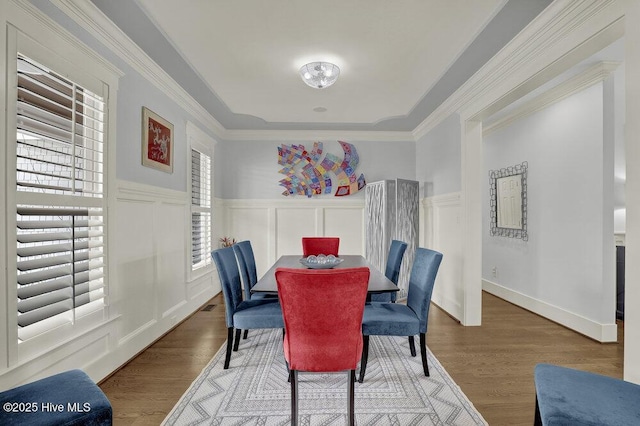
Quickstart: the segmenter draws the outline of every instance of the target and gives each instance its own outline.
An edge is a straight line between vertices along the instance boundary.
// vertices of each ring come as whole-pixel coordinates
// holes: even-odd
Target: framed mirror
[[[490,185],[490,235],[517,238],[528,241],[527,228],[527,175],[528,163],[524,162],[515,166],[489,171]]]

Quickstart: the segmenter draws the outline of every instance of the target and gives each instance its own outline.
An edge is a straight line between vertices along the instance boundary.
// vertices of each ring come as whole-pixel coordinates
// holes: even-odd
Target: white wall
[[[286,199],[281,195],[285,188],[277,184],[285,176],[277,172],[282,168],[278,164],[278,155],[277,148],[282,145],[301,144],[311,150],[314,140],[280,141],[266,140],[242,141],[235,140],[219,143],[216,148],[215,192],[218,197],[225,199]],[[352,140],[345,137],[344,142],[352,143],[356,147],[360,160],[356,175],[364,173],[366,181],[371,182],[394,178],[414,179],[415,175],[415,143],[411,141],[396,141],[392,142],[382,141]],[[343,152],[338,141],[322,139],[324,152],[328,152],[342,158]],[[314,198],[322,200],[331,200],[339,197],[322,195]],[[364,191],[346,198],[364,198]]]
[[[624,359],[624,379],[636,383],[640,383],[640,341],[637,337],[640,329],[640,312],[637,308],[640,304],[640,263],[636,260],[640,258],[640,119],[640,77],[640,24],[640,2],[629,0],[624,2],[626,7],[625,26],[626,106],[625,149],[626,153],[626,201],[627,211],[626,234],[626,253],[627,259],[625,273],[626,284],[625,291],[625,336]]]
[[[461,188],[461,138],[460,117],[458,113],[453,113],[416,142],[416,179],[422,184],[424,197],[428,197],[459,192]]]
[[[608,90],[608,83],[601,82],[488,135],[484,139],[484,173],[528,161],[527,215],[528,241],[489,235],[489,202],[488,177],[483,202],[483,259],[482,272],[486,289],[564,324],[598,340],[615,342],[615,282],[613,274],[613,201],[611,196],[613,184],[613,136],[609,125],[605,126],[605,103],[612,104],[613,96]]]

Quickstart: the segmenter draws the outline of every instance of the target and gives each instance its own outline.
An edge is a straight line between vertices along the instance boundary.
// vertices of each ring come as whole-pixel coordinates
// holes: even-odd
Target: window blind
[[[192,209],[191,213],[192,239],[191,256],[192,270],[200,268],[211,264],[212,260],[210,254],[212,250],[211,227],[212,216],[211,209],[211,157],[195,149],[191,150],[191,181]]]
[[[16,166],[17,296],[18,338],[24,340],[62,324],[75,322],[77,317],[103,307],[105,294],[104,206],[103,195],[103,152],[104,126],[106,119],[104,99],[24,56],[18,55]],[[32,193],[47,194],[47,205],[34,205]]]

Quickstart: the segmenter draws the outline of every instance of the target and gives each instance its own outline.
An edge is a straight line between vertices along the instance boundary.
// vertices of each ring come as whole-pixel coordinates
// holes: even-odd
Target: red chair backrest
[[[367,267],[315,270],[288,268],[278,268],[275,273],[285,326],[284,352],[290,368],[294,370],[324,372],[348,370],[355,370],[362,354],[362,320],[370,272]]]
[[[310,255],[316,255],[321,254],[338,256],[339,245],[340,241],[339,237],[302,237],[303,256],[306,257]]]

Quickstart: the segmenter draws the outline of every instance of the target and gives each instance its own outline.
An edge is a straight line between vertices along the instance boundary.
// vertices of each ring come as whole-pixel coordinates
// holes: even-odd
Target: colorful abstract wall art
[[[338,140],[344,154],[342,158],[327,152],[322,159],[323,149],[323,142],[314,142],[312,150],[308,152],[304,145],[288,145],[282,144],[278,149],[278,164],[284,167],[278,172],[287,176],[278,183],[285,188],[283,195],[305,195],[310,198],[314,195],[331,194],[334,186],[333,177],[337,178],[335,196],[344,196],[356,193],[366,185],[364,174],[356,178],[356,169],[359,163],[359,156],[354,145]]]

